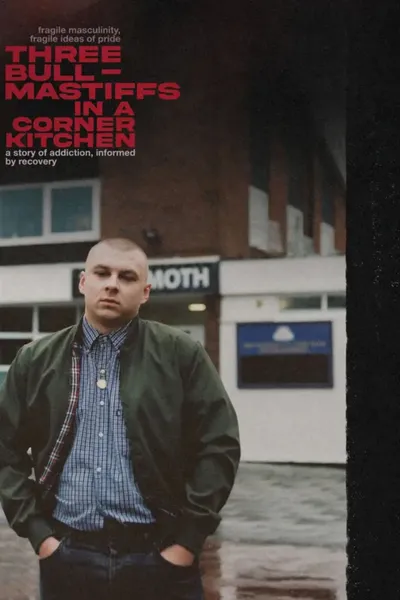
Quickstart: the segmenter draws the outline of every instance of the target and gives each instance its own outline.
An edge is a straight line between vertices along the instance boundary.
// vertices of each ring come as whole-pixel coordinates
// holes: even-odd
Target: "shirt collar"
[[[84,345],[87,349],[91,349],[94,343],[100,339],[98,338],[108,339],[111,341],[116,350],[120,349],[126,339],[131,322],[131,321],[122,327],[108,334],[102,334],[89,323],[84,315],[82,322],[82,326],[83,340]]]

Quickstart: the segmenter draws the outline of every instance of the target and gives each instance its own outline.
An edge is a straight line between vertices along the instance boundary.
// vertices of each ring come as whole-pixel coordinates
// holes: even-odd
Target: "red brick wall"
[[[334,186],[334,219],[335,241],[335,249],[341,253],[345,253],[346,249],[346,208],[345,191],[341,182],[337,180]],[[321,186],[322,168],[326,168],[321,165],[320,159],[316,156],[314,160],[314,192],[315,196],[314,219],[314,247],[316,252],[320,253],[320,229],[322,218],[321,191]]]
[[[345,192],[338,190],[335,196],[335,247],[337,251],[344,254],[346,251],[346,207]]]
[[[321,174],[319,161],[316,156],[314,159],[314,209],[313,232],[313,239],[315,252],[319,255],[321,248],[321,232],[322,210],[321,187]]]
[[[271,220],[277,222],[279,225],[282,243],[283,254],[286,254],[287,232],[287,220],[286,215],[288,188],[287,160],[284,146],[280,139],[280,133],[278,127],[273,132],[271,148],[270,179],[269,204],[269,216]]]
[[[248,180],[247,115],[243,109],[244,79],[246,75],[244,45],[239,43],[227,50],[228,40],[237,38],[231,30],[240,27],[240,21],[233,15],[221,25],[205,12],[202,6],[203,22],[196,20],[196,14],[192,14],[179,23],[181,46],[167,43],[177,35],[172,22],[157,30],[158,48],[168,48],[168,54],[163,56],[153,49],[149,68],[155,63],[164,81],[166,74],[174,73],[172,80],[182,85],[181,99],[172,102],[152,101],[150,109],[137,103],[137,153],[135,159],[101,159],[102,184],[102,236],[126,235],[142,242],[142,229],[148,227],[156,228],[161,235],[163,242],[158,254],[168,256],[175,255],[219,254],[231,257],[248,256],[247,206]],[[141,53],[145,61],[145,45],[143,41]],[[146,248],[151,256],[156,253],[150,248]],[[180,56],[184,51],[184,62]]]
[[[248,200],[250,176],[249,153],[249,127],[247,107],[246,108],[249,69],[249,42],[251,27],[249,23],[247,4],[242,2],[217,2],[209,1],[209,12],[214,29],[215,51],[213,59],[215,63],[214,80],[215,97],[216,101],[215,140],[218,144],[217,171],[218,200],[219,248],[221,255],[232,258],[250,257],[248,238]]]

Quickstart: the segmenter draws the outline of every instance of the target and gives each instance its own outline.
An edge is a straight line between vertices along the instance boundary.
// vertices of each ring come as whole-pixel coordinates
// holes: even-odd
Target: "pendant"
[[[96,384],[98,388],[103,389],[105,389],[107,386],[107,381],[104,379],[99,379]]]

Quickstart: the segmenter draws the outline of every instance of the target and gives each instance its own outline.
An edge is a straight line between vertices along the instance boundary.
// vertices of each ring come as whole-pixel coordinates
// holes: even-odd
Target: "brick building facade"
[[[189,3],[181,1],[172,3],[149,2],[146,9],[141,3],[114,2],[113,14],[109,3],[99,2],[78,13],[64,17],[58,14],[58,24],[91,24],[95,21],[120,26],[123,33],[124,79],[135,81],[177,81],[181,87],[181,98],[173,102],[164,102],[151,98],[135,103],[137,151],[135,158],[64,159],[52,170],[2,169],[0,176],[0,202],[6,203],[4,193],[15,184],[30,186],[34,183],[94,179],[100,181],[99,237],[126,236],[141,243],[152,261],[213,256],[225,259],[343,253],[345,249],[345,184],[326,143],[315,125],[306,94],[296,83],[291,71],[297,36],[303,35],[290,25],[295,14],[294,6],[283,7],[281,3],[211,2]],[[37,240],[33,245],[0,243],[0,270],[18,265],[81,264],[94,239],[74,241]],[[217,293],[203,298],[206,308],[203,321],[206,347],[217,365],[219,355],[219,297]],[[143,233],[155,229],[159,243],[150,243]],[[22,109],[6,106],[6,114],[10,120],[14,111]],[[46,15],[42,14],[40,23],[46,25]],[[17,33],[22,41],[27,31]],[[54,18],[54,11],[48,18],[50,24]],[[36,22],[32,14],[32,29]]]

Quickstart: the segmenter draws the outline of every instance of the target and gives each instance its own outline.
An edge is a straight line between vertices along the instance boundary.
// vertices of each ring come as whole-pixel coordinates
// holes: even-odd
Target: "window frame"
[[[0,304],[0,311],[3,306],[12,307],[27,307],[32,308],[32,320],[31,329],[27,331],[23,331],[17,330],[9,332],[0,331],[0,344],[2,340],[7,340],[30,339],[30,341],[34,341],[50,335],[56,332],[44,332],[39,329],[39,309],[42,307],[50,307],[54,308],[61,307],[74,307],[76,312],[75,315],[75,323],[78,323],[84,312],[82,302],[75,301],[73,302],[46,303],[20,304]],[[0,372],[7,372],[11,364],[0,363]]]
[[[330,293],[326,294],[326,300],[327,310],[332,311],[346,311],[347,307],[347,297],[345,292],[341,293],[337,292],[339,293]],[[332,298],[337,298],[344,299],[344,306],[330,306],[329,303],[330,299],[334,299]]]
[[[279,310],[280,313],[306,312],[307,314],[312,311],[316,311],[320,312],[323,308],[323,304],[324,300],[323,294],[317,294],[319,293],[312,294],[301,293],[297,294],[282,294],[277,296],[278,300]],[[307,298],[319,299],[319,307],[294,307],[290,306],[286,307],[282,306],[282,304],[285,300],[296,299],[304,299]]]
[[[42,205],[43,211],[42,218],[43,234],[39,236],[24,237],[4,238],[0,237],[0,247],[28,245],[35,245],[57,243],[88,241],[96,241],[100,236],[100,204],[101,184],[99,179],[83,179],[79,180],[62,180],[43,183],[30,183],[11,185],[0,185],[0,192],[4,190],[10,191],[24,189],[35,189],[39,188],[43,190],[42,199]],[[51,191],[56,188],[63,189],[90,186],[92,187],[92,229],[88,231],[51,233]]]
[[[328,319],[316,320],[309,320],[293,321],[287,320],[271,321],[273,320],[241,322],[236,323],[236,384],[238,390],[294,390],[330,390],[334,389],[334,322]],[[241,356],[240,352],[239,333],[240,327],[251,326],[273,325],[277,327],[286,326],[299,325],[329,325],[330,354],[326,354],[329,358],[329,379],[327,383],[308,383],[304,384],[298,383],[274,384],[248,383],[243,383],[240,362]]]

